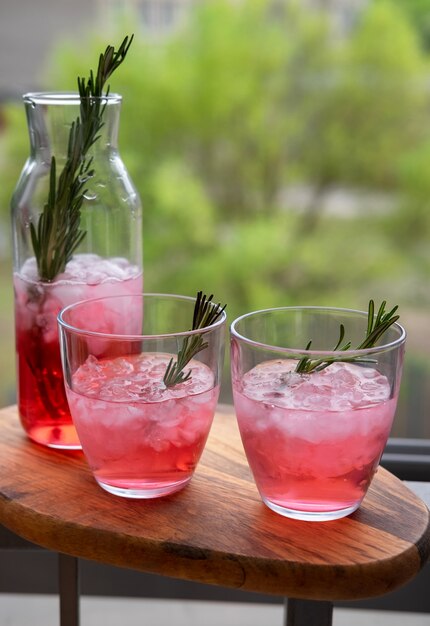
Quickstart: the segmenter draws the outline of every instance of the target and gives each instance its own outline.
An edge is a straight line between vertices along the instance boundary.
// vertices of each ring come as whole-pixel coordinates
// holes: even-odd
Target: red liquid
[[[305,376],[293,374],[293,378],[288,378],[292,366],[290,361],[279,360],[261,364],[245,374],[240,388],[236,383],[234,391],[235,406],[242,439],[249,463],[262,498],[269,507],[282,514],[301,519],[334,519],[350,513],[358,507],[365,495],[377,467],[389,434],[396,405],[396,398],[389,398],[390,390],[387,379],[375,370],[348,364],[334,364],[321,372]]]
[[[91,298],[141,292],[142,278],[133,267],[128,265],[129,278],[125,280],[107,280],[103,278],[102,282],[89,284],[84,283],[85,267],[95,282],[94,274],[99,264],[103,267],[104,261],[93,255],[77,255],[77,264],[80,270],[79,281],[69,272],[50,284],[37,282],[34,266],[31,260],[27,262],[20,274],[14,276],[17,368],[18,388],[18,405],[21,422],[25,431],[33,441],[53,448],[80,449],[81,445],[71,418],[64,386],[57,327],[57,315],[62,308],[79,300]],[[127,265],[116,269],[127,271]]]
[[[213,386],[214,380],[212,372],[204,365],[196,361],[191,361],[188,366],[192,371],[191,380],[166,390],[162,379],[171,355],[159,354],[140,355],[98,360],[91,356],[72,376],[73,390],[67,390],[71,408],[85,455],[97,481],[106,490],[117,495],[138,498],[154,498],[172,493],[183,487],[191,478],[204,447],[212,422],[220,388]]]
[[[73,425],[65,393],[58,340],[46,343],[36,327],[33,332],[23,332],[17,325],[17,336],[16,340],[18,369],[18,406],[22,424],[29,437],[37,442],[51,447],[68,448],[80,448],[79,438]]]
[[[275,505],[292,510],[307,512],[331,512],[356,508],[365,495],[378,464],[388,435],[386,429],[378,430],[373,437],[352,435],[337,442],[312,443],[296,437],[285,438],[278,428],[269,428],[262,434],[253,433],[245,429],[241,430],[243,441],[253,473],[262,496]],[[334,458],[338,461],[335,468]]]

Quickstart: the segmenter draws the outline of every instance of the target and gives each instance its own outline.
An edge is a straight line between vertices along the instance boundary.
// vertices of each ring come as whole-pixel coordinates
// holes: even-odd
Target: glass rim
[[[139,298],[143,299],[147,297],[154,298],[168,298],[173,300],[195,302],[197,297],[163,293],[142,293],[138,294],[126,294],[114,296],[106,296],[98,298],[85,299],[73,303],[63,308],[57,315],[57,323],[64,329],[83,336],[87,336],[112,340],[123,340],[132,341],[153,340],[157,338],[168,338],[193,336],[201,334],[205,334],[221,326],[226,322],[227,316],[224,310],[219,318],[212,324],[199,329],[166,333],[141,334],[125,334],[101,332],[88,330],[75,326],[63,319],[64,314],[80,305],[91,304],[108,300],[132,298]],[[215,307],[217,303],[212,303]]]
[[[342,350],[307,350],[303,348],[282,347],[253,340],[243,335],[236,329],[236,325],[243,320],[260,314],[281,311],[292,312],[296,311],[323,312],[337,312],[349,314],[354,314],[367,317],[368,313],[364,311],[339,307],[317,306],[305,306],[275,307],[253,311],[242,315],[233,320],[230,326],[230,332],[233,337],[253,347],[269,350],[275,352],[287,354],[296,358],[299,356],[345,356],[346,351]],[[407,334],[405,328],[396,321],[392,327],[397,328],[400,333],[399,337],[393,341],[369,348],[357,349],[348,349],[348,355],[355,356],[360,356],[379,353],[383,351],[391,350],[405,343]]]
[[[45,92],[31,92],[25,93],[22,97],[25,104],[50,105],[62,104],[63,105],[79,105],[81,102],[81,98],[78,92],[70,91],[47,91]],[[111,93],[98,97],[92,97],[89,99],[96,101],[101,101],[110,104],[120,103],[122,100],[122,96],[117,93]]]

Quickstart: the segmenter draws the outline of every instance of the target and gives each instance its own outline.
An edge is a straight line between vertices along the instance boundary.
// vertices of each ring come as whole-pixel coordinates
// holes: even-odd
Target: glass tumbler
[[[58,316],[62,359],[67,396],[72,416],[84,453],[95,479],[102,488],[115,495],[130,498],[155,498],[176,492],[190,481],[203,450],[211,427],[218,399],[223,358],[226,315],[223,311],[211,325],[192,331],[195,298],[174,295],[146,294],[93,299],[73,304],[62,310]],[[168,370],[178,362],[178,353],[183,364],[181,381],[168,376]],[[185,359],[193,346],[200,348],[190,360]]]
[[[368,313],[345,309],[310,307],[288,307],[257,311],[239,317],[231,325],[232,380],[235,409],[244,449],[262,500],[272,510],[284,516],[302,520],[323,521],[337,519],[350,514],[360,506],[378,466],[392,426],[400,385],[406,333],[398,323],[390,326],[374,347],[363,349],[333,350],[340,338],[340,328],[345,329],[342,344],[351,340],[351,347],[360,346],[367,333]]]

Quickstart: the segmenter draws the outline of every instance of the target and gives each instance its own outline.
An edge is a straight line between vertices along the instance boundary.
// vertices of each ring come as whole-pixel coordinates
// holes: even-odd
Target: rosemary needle
[[[370,299],[368,309],[368,319],[366,335],[364,339],[354,350],[360,350],[373,347],[379,339],[388,329],[392,325],[400,318],[395,314],[399,306],[396,306],[388,312],[385,312],[386,301],[382,302],[375,317],[375,308],[374,301]],[[297,373],[306,374],[322,370],[336,362],[367,362],[363,357],[354,357],[348,356],[347,352],[351,347],[351,341],[342,345],[345,333],[344,325],[341,323],[339,331],[339,339],[333,351],[344,351],[346,356],[340,355],[323,359],[317,359],[313,360],[305,356],[301,358],[297,365],[295,370]],[[309,341],[305,350],[310,350],[313,341]]]
[[[165,386],[169,388],[186,381],[191,378],[191,369],[185,374],[184,369],[194,356],[208,346],[201,333],[185,338],[175,361],[173,357],[169,360],[163,379]],[[212,302],[213,294],[208,297],[200,291],[197,294],[194,310],[192,326],[192,330],[201,329],[205,328],[213,324],[222,314],[226,307]]]
[[[80,227],[81,208],[86,191],[85,186],[95,173],[92,167],[92,159],[88,157],[88,152],[93,144],[100,138],[100,131],[103,125],[103,115],[106,104],[102,104],[101,99],[106,81],[124,60],[131,44],[133,36],[124,39],[117,51],[110,44],[99,58],[97,74],[95,78],[91,70],[88,80],[78,77],[78,87],[80,99],[80,115],[72,124],[70,128],[66,162],[57,182],[56,159],[52,156],[50,168],[50,177],[48,198],[39,217],[36,226],[30,222],[30,232],[40,280],[48,282],[53,280],[59,273],[63,272],[74,251],[82,241],[86,234]],[[105,94],[109,94],[109,86]]]

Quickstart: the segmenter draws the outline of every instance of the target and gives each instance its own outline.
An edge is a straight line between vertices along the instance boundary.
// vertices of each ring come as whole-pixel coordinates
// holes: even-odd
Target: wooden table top
[[[217,413],[205,451],[191,483],[182,491],[168,497],[147,501],[125,500],[106,493],[96,484],[81,453],[50,450],[32,443],[26,437],[18,420],[16,406],[0,410],[0,522],[20,536],[49,549],[108,564],[194,581],[297,598],[335,601],[377,596],[392,591],[414,577],[429,557],[430,547],[429,512],[425,504],[394,476],[380,468],[360,509],[347,518],[330,522],[313,523],[286,519],[269,510],[261,501],[246,462],[234,416],[223,408]]]

